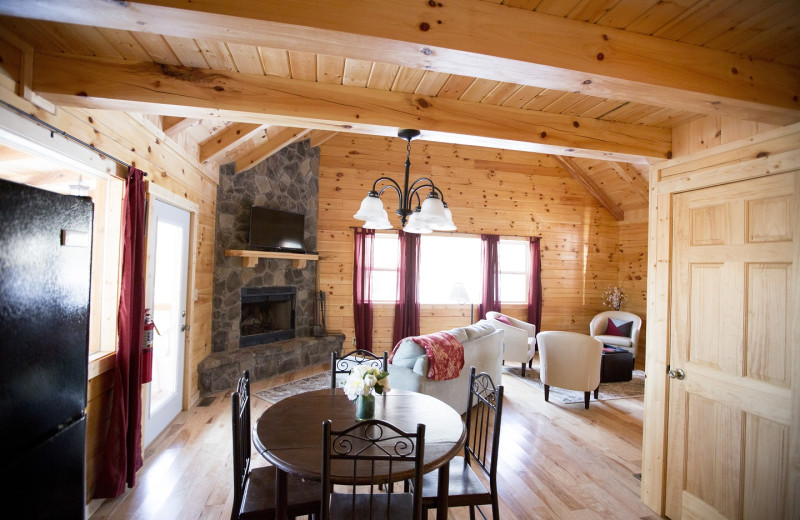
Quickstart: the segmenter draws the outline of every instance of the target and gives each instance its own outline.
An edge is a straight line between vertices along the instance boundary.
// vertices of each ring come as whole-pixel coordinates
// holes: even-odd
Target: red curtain
[[[396,345],[402,338],[420,335],[420,306],[418,293],[419,281],[420,247],[420,234],[398,231],[399,255],[397,301],[395,305],[395,313],[393,335],[393,344]]]
[[[527,322],[535,325],[537,333],[541,331],[542,297],[541,270],[540,247],[540,237],[531,237],[529,243],[531,263],[530,272],[531,276],[528,291]]]
[[[353,303],[356,347],[363,350],[372,351],[373,308],[372,303],[372,278],[374,251],[374,241],[375,231],[371,229],[356,228],[354,236]]]
[[[479,306],[479,318],[484,319],[487,312],[491,311],[500,312],[499,286],[498,257],[498,251],[499,235],[481,235],[482,247],[482,263],[484,268],[484,272],[481,296],[481,303]]]
[[[141,350],[143,331],[145,302],[144,285],[145,243],[145,186],[142,171],[130,166],[126,187],[123,211],[122,235],[123,243],[122,273],[118,320],[119,343],[117,351],[111,417],[102,463],[94,498],[111,498],[121,495],[125,490],[125,486],[134,487],[136,471],[142,466],[141,421]]]

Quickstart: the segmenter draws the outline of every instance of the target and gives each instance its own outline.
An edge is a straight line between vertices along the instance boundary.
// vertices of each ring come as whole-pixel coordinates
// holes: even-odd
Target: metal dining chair
[[[276,484],[276,468],[272,466],[250,469],[251,455],[250,400],[250,386],[249,371],[245,371],[237,383],[236,390],[231,394],[232,414],[234,495],[231,520],[271,520],[275,519]],[[290,516],[315,515],[319,512],[319,495],[318,484],[308,481],[304,481],[298,477],[290,474],[288,478],[288,510]]]
[[[374,520],[383,519],[422,520],[422,499],[421,494],[424,451],[425,425],[418,423],[416,433],[405,432],[385,421],[372,418],[338,431],[332,430],[330,420],[323,422],[323,440],[321,502],[321,520]],[[416,484],[413,492],[395,492],[392,483],[405,480],[413,469],[412,483]],[[348,475],[348,483],[332,486],[331,471],[334,464],[338,473]]]
[[[331,388],[335,388],[338,386],[337,381],[337,376],[341,374],[348,374],[353,367],[357,365],[366,365],[378,368],[384,371],[388,371],[388,353],[385,351],[381,357],[369,351],[357,349],[341,356],[334,352],[331,353]]]
[[[480,509],[479,505],[491,505],[493,520],[499,520],[499,502],[497,488],[497,468],[503,398],[503,386],[496,386],[489,375],[485,373],[477,374],[474,365],[470,373],[469,400],[466,415],[466,428],[467,432],[464,457],[456,457],[450,461],[449,478],[448,507],[470,506],[470,518],[474,520],[476,508],[483,518],[487,517]],[[422,491],[423,507],[425,511],[438,507],[438,470],[423,476]],[[474,471],[482,471],[489,481],[488,490]]]

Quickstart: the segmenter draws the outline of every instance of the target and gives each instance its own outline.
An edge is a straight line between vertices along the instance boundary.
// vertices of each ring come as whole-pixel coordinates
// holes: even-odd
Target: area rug
[[[300,393],[328,388],[330,387],[330,372],[326,372],[280,385],[255,392],[253,395],[274,404],[287,397]]]
[[[599,396],[598,400],[609,400],[644,396],[644,372],[639,370],[633,370],[633,380],[627,382],[605,383],[600,384]],[[543,392],[544,386],[540,379],[538,367],[528,368],[524,377],[521,376],[521,368],[517,366],[504,366],[503,370],[505,374],[514,376]],[[563,404],[584,403],[584,393],[550,386],[549,401],[555,401]],[[590,400],[594,400],[593,394]]]

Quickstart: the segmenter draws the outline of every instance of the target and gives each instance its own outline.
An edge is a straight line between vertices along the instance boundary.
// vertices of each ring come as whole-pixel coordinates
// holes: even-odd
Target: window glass
[[[398,267],[398,239],[396,233],[376,233],[374,243],[373,273],[372,284],[372,301],[396,302],[397,269]]]
[[[504,303],[527,303],[527,286],[528,242],[520,240],[501,240],[498,244],[499,298]]]
[[[482,280],[481,255],[481,242],[479,237],[464,237],[425,235],[421,237],[420,278],[420,303],[425,304],[450,304],[455,303],[451,298],[452,289],[456,282],[463,282],[472,303],[479,303]]]

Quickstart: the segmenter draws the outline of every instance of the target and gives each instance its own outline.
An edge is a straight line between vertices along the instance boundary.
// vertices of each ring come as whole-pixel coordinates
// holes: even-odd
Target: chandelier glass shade
[[[410,233],[429,233],[433,231],[452,231],[456,229],[452,219],[452,214],[444,200],[443,194],[430,178],[422,177],[409,184],[411,140],[421,133],[417,130],[406,129],[399,132],[398,136],[407,140],[407,153],[403,186],[389,177],[380,177],[373,183],[373,187],[362,201],[359,209],[354,218],[365,221],[363,227],[369,229],[391,229],[392,227],[381,199],[383,192],[390,189],[397,193],[399,203],[396,212],[400,217],[403,230]],[[429,189],[426,199],[422,200],[418,191]],[[377,189],[382,182],[382,188]]]

